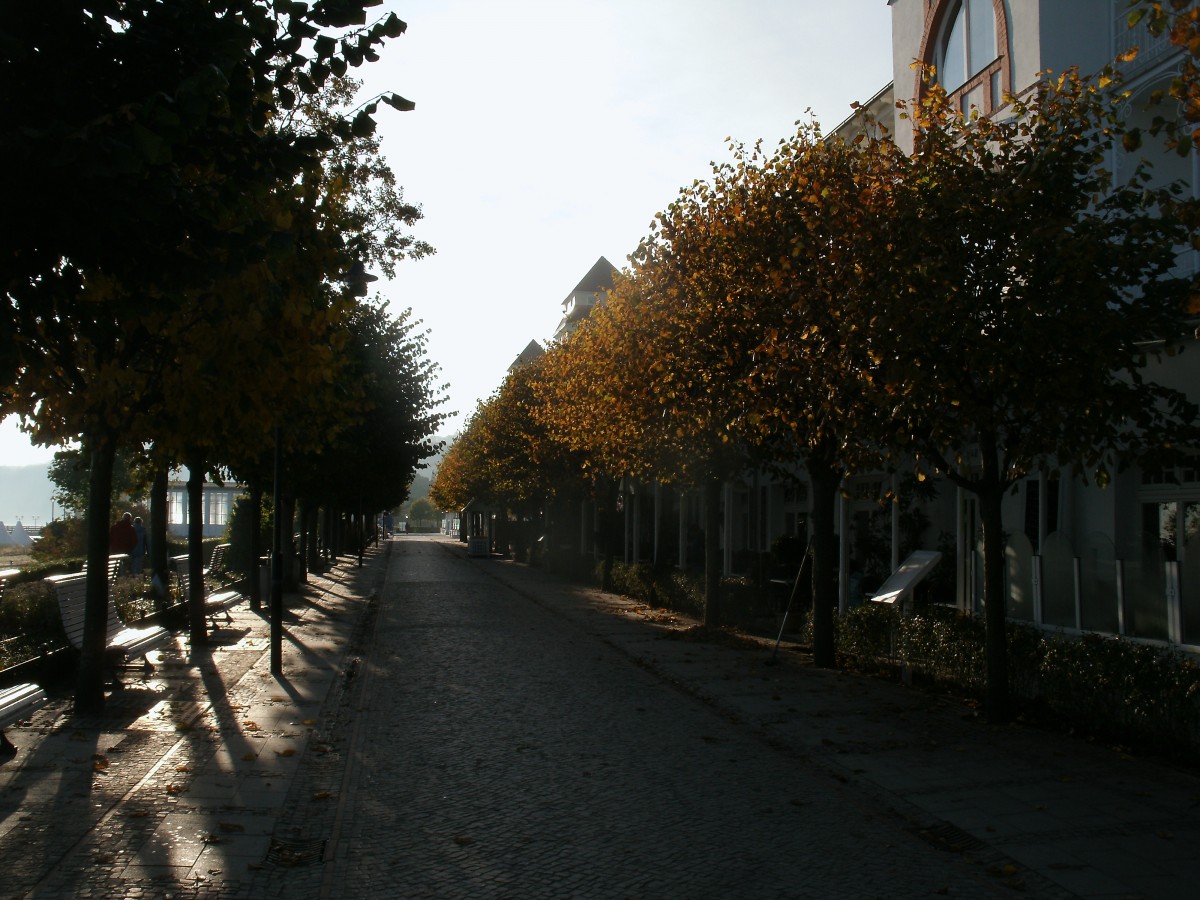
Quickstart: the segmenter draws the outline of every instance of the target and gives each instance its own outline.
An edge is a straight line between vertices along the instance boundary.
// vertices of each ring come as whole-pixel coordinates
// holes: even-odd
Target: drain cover
[[[273,839],[267,854],[267,861],[280,866],[295,867],[311,865],[321,861],[326,843],[325,839],[318,839],[291,841]]]

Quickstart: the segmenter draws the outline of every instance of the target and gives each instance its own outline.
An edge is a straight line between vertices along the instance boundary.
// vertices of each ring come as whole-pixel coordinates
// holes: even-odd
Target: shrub
[[[1200,665],[1194,657],[1176,650],[1150,646],[1115,637],[1090,634],[1078,638],[1046,634],[1027,624],[1008,624],[1010,683],[1013,698],[1025,715],[1101,738],[1130,743],[1175,755],[1193,754],[1200,743]],[[843,659],[865,669],[890,670],[902,662],[918,678],[981,699],[986,681],[983,622],[978,618],[936,608],[924,615],[903,618],[882,604],[867,604],[853,610],[838,623],[837,646]]]
[[[0,604],[0,670],[37,657],[44,651],[65,645],[66,641],[56,600],[49,586],[38,580],[7,586]]]

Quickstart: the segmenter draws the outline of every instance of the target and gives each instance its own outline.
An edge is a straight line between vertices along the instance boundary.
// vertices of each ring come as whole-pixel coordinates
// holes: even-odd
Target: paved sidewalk
[[[509,566],[495,566],[494,576],[565,616],[607,632],[613,645],[638,663],[753,733],[800,765],[817,767],[906,819],[910,831],[935,848],[973,862],[995,879],[998,888],[1015,896],[1183,900],[1200,895],[1200,777],[1192,771],[1064,735],[1021,726],[992,727],[963,704],[874,679],[814,669],[808,656],[787,648],[773,655],[773,641],[763,641],[758,650],[681,640],[662,640],[662,635],[621,627],[624,620],[664,615],[632,600],[562,587],[540,573]],[[694,624],[668,615],[667,627]]]
[[[372,550],[362,568],[347,560],[288,600],[283,679],[270,676],[267,620],[241,604],[209,653],[191,659],[182,644],[163,654],[155,674],[112,700],[101,718],[73,717],[63,695],[35,714],[31,727],[8,729],[19,755],[0,765],[0,855],[5,867],[0,897],[723,896],[756,896],[750,891],[678,888],[685,871],[697,879],[696,850],[725,872],[720,835],[754,791],[739,833],[758,824],[861,820],[856,843],[796,855],[793,886],[771,896],[890,896],[888,871],[928,871],[931,895],[1190,899],[1200,883],[1200,779],[1191,773],[1115,750],[1018,726],[992,728],[957,704],[897,686],[812,668],[804,655],[786,646],[773,662],[770,643],[750,649],[688,639],[689,621],[500,560],[468,560],[461,544],[413,535]],[[612,786],[647,759],[627,759],[627,747],[654,727],[687,760],[706,747],[725,782],[712,784],[712,798],[646,799],[663,830],[652,842],[578,848],[542,831],[610,810]],[[519,654],[528,636],[527,670],[487,673],[534,709],[472,704],[472,652],[503,639]],[[566,729],[575,705],[604,720],[613,745],[579,747]],[[471,727],[494,733],[499,754],[490,762],[460,740],[467,723],[446,696],[470,710]],[[779,780],[739,765],[751,757],[796,774],[772,801],[761,793]],[[545,657],[575,659],[594,680],[561,685]],[[602,680],[610,697],[635,689],[624,721],[598,698]],[[545,780],[514,810],[512,788],[532,771]],[[508,837],[507,861],[489,860],[483,834]],[[454,598],[467,591],[492,618],[476,622]],[[707,801],[729,811],[729,821],[699,822]],[[440,556],[456,565],[453,584],[432,567]],[[821,881],[861,884],[852,892],[821,892]],[[607,872],[645,873],[643,880],[612,881]],[[502,866],[507,880],[476,880]],[[674,712],[686,712],[688,724],[669,724]],[[466,792],[448,807],[442,792]]]
[[[273,847],[273,832],[303,758],[321,751],[321,709],[342,673],[356,633],[383,574],[386,552],[373,549],[362,568],[346,559],[324,576],[312,576],[301,594],[285,595],[283,678],[271,676],[268,620],[244,602],[233,609],[233,624],[220,624],[207,651],[193,656],[179,634],[175,646],[158,654],[154,673],[143,679],[128,671],[125,690],[109,696],[103,716],[73,716],[66,686],[33,716],[30,727],[7,729],[19,753],[0,767],[0,855],[4,868],[0,897],[101,897],[264,896],[255,884],[272,866],[293,864],[286,847]]]

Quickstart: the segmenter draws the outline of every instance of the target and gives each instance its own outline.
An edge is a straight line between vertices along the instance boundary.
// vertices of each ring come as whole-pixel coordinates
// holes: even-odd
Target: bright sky
[[[672,202],[681,186],[708,175],[710,161],[728,159],[726,137],[772,145],[791,134],[809,107],[827,132],[850,114],[850,102],[867,100],[891,78],[890,15],[886,0],[460,0],[384,0],[409,25],[406,35],[390,43],[381,60],[358,71],[370,92],[394,91],[417,103],[409,114],[380,107],[383,150],[410,202],[422,204],[426,216],[415,231],[438,249],[431,259],[402,263],[394,282],[376,284],[395,312],[410,307],[430,331],[429,352],[450,384],[448,409],[461,413],[445,429],[452,433],[472,409],[498,387],[509,364],[531,339],[547,342],[561,317],[561,302],[601,255],[622,269],[656,213]],[[49,461],[53,451],[31,447],[11,417],[0,424],[0,466]]]

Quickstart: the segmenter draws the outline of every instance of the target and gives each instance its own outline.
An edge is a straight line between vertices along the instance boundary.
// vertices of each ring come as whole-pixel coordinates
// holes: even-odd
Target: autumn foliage
[[[1093,81],[1072,72],[1047,78],[995,120],[960,113],[934,84],[900,119],[917,134],[912,156],[901,154],[882,125],[861,112],[849,128],[829,137],[809,122],[773,150],[733,143],[731,162],[714,164],[710,178],[685,187],[656,220],[604,304],[541,360],[520,409],[540,427],[522,447],[521,459],[536,458],[536,447],[565,446],[590,480],[647,479],[705,490],[709,623],[717,622],[717,488],[759,467],[812,486],[814,647],[819,665],[832,665],[836,590],[835,502],[848,474],[904,468],[924,478],[937,474],[978,497],[984,528],[990,713],[998,722],[1008,714],[1001,497],[1017,480],[1039,470],[1069,468],[1102,481],[1115,465],[1167,451],[1185,437],[1196,410],[1182,395],[1146,380],[1145,363],[1175,346],[1190,295],[1191,281],[1176,263],[1189,241],[1190,202],[1173,187],[1154,188],[1145,166],[1116,184],[1105,166],[1113,146],[1130,140],[1121,115],[1120,75],[1110,68]],[[463,445],[442,465],[467,496],[482,487],[470,480],[497,461],[485,438],[494,407],[481,407]]]

